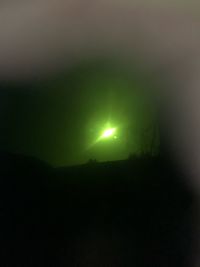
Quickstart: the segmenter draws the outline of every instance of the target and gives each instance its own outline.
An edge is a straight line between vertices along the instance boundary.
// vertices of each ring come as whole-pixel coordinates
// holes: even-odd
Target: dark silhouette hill
[[[92,162],[79,166],[59,168],[54,168],[43,162],[33,158],[15,154],[1,153],[0,158],[0,219],[1,248],[0,266],[84,266],[111,266],[115,267],[122,266],[146,266],[150,267],[175,266],[186,266],[186,250],[190,243],[190,229],[189,216],[192,199],[191,195],[175,167],[169,164],[167,160],[161,157],[148,157],[134,158],[123,161],[98,163]]]

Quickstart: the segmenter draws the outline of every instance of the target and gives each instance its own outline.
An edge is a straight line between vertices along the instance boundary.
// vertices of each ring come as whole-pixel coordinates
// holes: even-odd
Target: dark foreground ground
[[[1,246],[0,266],[29,266],[110,267],[144,267],[186,266],[188,249],[190,245],[189,230],[189,212],[192,201],[190,194],[179,179],[179,176],[173,167],[168,165],[164,159],[154,159],[148,158],[106,163],[89,163],[83,166],[55,169],[44,163],[31,158],[16,155],[2,154],[0,160],[0,237]]]

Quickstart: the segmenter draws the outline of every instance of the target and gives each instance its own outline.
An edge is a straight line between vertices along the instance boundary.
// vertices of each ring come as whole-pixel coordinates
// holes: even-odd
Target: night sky
[[[3,110],[1,122],[1,150],[33,156],[46,161],[56,166],[73,165],[85,163],[91,160],[104,161],[126,159],[132,154],[140,154],[148,150],[152,139],[152,126],[154,118],[152,104],[146,94],[150,86],[145,76],[136,71],[128,71],[117,66],[110,64],[92,62],[92,63],[83,64],[71,70],[45,80],[32,83],[23,83],[1,84],[1,106]],[[111,128],[115,128],[116,132],[113,136],[103,139],[99,138],[105,130]]]
[[[199,88],[199,49],[200,45],[198,3],[191,1],[187,3],[181,3],[174,1],[154,1],[94,1],[93,5],[90,1],[42,0],[44,1],[17,1],[14,5],[13,1],[2,1],[0,10],[1,14],[0,35],[1,42],[0,49],[0,128],[0,150],[26,154],[45,160],[55,165],[67,165],[83,163],[91,159],[96,159],[100,161],[123,159],[134,153],[141,153],[152,143],[151,132],[146,130],[154,117],[146,100],[151,102],[151,96],[142,96],[144,88],[148,92],[153,92],[151,81],[143,74],[138,76],[133,70],[135,66],[153,74],[155,78],[161,80],[161,85],[156,95],[160,98],[160,105],[163,109],[158,112],[162,118],[160,120],[167,128],[177,144],[183,139],[182,144],[187,145],[188,152],[192,146],[194,151],[199,143],[199,134],[194,131],[196,137],[188,138],[188,132],[181,138],[185,128],[191,130],[190,123],[195,128],[197,124],[193,119],[193,104],[186,109],[191,113],[185,126],[186,111],[184,103],[191,99],[187,95],[193,87]],[[116,139],[110,138],[96,142],[108,122],[112,128],[117,128]],[[88,65],[87,61],[94,61],[99,59],[116,60],[115,64],[106,70],[104,66],[94,63]],[[180,155],[191,154],[183,152],[181,143],[179,148]],[[196,140],[195,145],[190,144],[190,140]],[[196,78],[190,73],[193,68]],[[195,93],[195,101],[199,100]],[[123,65],[127,67],[128,71],[124,69]],[[10,81],[6,85],[4,81]],[[174,133],[170,132],[173,127]],[[165,113],[167,120],[165,124]]]

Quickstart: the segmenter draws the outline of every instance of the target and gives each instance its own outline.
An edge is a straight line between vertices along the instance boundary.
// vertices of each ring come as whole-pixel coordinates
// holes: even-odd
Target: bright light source
[[[110,129],[106,129],[103,133],[101,137],[102,138],[104,139],[112,137],[116,132],[116,128],[108,128]]]

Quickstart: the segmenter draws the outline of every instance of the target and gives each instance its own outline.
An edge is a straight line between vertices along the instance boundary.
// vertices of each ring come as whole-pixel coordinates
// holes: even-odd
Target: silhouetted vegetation
[[[185,250],[188,245],[187,235],[187,220],[182,221],[187,215],[192,200],[190,194],[183,185],[175,168],[166,164],[166,160],[160,157],[138,157],[130,156],[128,160],[115,162],[99,163],[94,160],[85,165],[56,169],[38,160],[17,155],[2,154],[0,161],[1,182],[0,191],[1,236],[2,254],[0,260],[0,266],[66,266],[70,267],[81,266],[114,266],[146,266],[150,267],[163,266],[184,266],[185,256]]]

